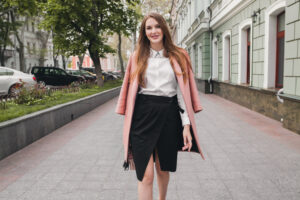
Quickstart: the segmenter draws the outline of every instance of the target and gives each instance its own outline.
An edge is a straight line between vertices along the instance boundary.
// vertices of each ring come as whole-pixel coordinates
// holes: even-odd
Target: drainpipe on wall
[[[212,93],[213,93],[213,82],[212,78],[213,74],[212,75],[213,71],[213,65],[212,67],[213,59],[212,51],[213,41],[213,31],[210,26],[210,24],[212,16],[212,12],[210,6],[207,9],[207,10],[209,13],[209,20],[208,25],[209,29],[208,29],[210,36],[210,77],[208,79],[209,86],[210,88],[209,92]]]

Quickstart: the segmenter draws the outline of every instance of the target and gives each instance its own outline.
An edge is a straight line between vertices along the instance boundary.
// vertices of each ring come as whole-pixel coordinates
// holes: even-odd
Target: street
[[[281,123],[218,96],[200,93],[203,111],[195,115],[200,143],[206,160],[203,160],[199,154],[193,153],[179,152],[177,172],[171,173],[167,200],[174,200],[277,200],[300,200],[300,136],[282,127]],[[122,167],[123,161],[123,149],[122,138],[123,116],[114,113],[117,97],[103,105],[57,130],[0,162],[0,200],[61,200],[66,199],[81,200],[137,200],[137,180],[135,171],[124,171]],[[158,189],[155,177],[154,184],[154,199],[158,200]]]

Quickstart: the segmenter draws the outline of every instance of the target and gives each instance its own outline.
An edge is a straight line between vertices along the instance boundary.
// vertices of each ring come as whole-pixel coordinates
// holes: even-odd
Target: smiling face
[[[163,37],[163,33],[161,28],[159,24],[154,18],[150,17],[151,18],[147,19],[145,26],[145,29],[146,35],[149,40],[151,45],[163,44],[162,43]]]

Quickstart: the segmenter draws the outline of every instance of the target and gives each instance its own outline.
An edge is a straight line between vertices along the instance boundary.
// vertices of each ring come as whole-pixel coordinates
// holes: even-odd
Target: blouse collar
[[[163,54],[164,49],[162,49],[159,51],[157,51],[153,49],[150,47],[150,57],[155,58],[161,58],[165,57]]]

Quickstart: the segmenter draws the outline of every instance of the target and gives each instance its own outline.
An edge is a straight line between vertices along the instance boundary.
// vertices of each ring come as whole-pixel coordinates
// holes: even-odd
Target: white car
[[[36,79],[34,76],[34,75],[27,74],[20,71],[5,67],[0,67],[0,96],[5,95],[15,96],[18,94],[20,86],[22,85],[22,81],[24,83],[24,87],[29,88],[33,87],[37,84]]]

